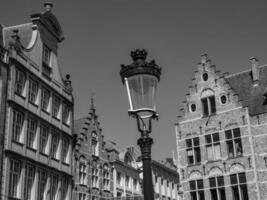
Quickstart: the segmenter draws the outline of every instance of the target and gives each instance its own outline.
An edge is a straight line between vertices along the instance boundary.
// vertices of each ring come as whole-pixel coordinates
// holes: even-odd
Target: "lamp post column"
[[[154,200],[154,193],[152,177],[151,160],[151,147],[153,143],[153,139],[147,135],[149,134],[145,132],[143,132],[141,137],[138,140],[138,144],[140,147],[141,151],[141,155],[143,171],[143,181],[144,200]]]

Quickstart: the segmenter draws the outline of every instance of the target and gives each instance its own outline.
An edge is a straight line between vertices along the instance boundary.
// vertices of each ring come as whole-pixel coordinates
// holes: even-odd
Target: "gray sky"
[[[75,118],[86,117],[89,108],[91,91],[95,93],[96,107],[106,140],[114,140],[122,147],[135,144],[139,136],[135,120],[128,117],[127,113],[128,105],[126,92],[119,75],[120,64],[131,64],[130,51],[139,48],[144,48],[149,52],[148,59],[154,59],[162,68],[162,75],[157,94],[157,109],[160,116],[159,121],[154,121],[152,136],[155,142],[152,148],[153,159],[163,159],[171,155],[176,149],[174,126],[180,108],[193,78],[193,72],[197,69],[196,65],[200,60],[200,54],[207,53],[219,71],[234,73],[250,68],[249,58],[254,56],[260,60],[260,64],[267,64],[267,1],[261,0],[224,1],[204,0],[200,1],[186,0],[160,0],[137,0],[133,1],[127,0],[53,0],[54,6],[53,12],[60,22],[66,39],[60,44],[59,57],[62,72],[71,74],[73,84],[75,100]],[[30,22],[30,14],[43,11],[43,1],[31,0],[1,0],[0,13],[0,23],[6,26]]]

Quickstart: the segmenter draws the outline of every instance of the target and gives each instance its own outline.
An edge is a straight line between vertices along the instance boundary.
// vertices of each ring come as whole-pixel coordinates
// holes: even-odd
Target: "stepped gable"
[[[225,77],[227,81],[231,87],[238,95],[239,99],[241,99],[244,107],[248,107],[249,109],[249,114],[252,115],[256,115],[261,114],[267,112],[267,107],[265,104],[266,95],[263,95],[266,93],[267,83],[267,66],[259,66],[259,76],[258,85],[254,85],[253,83],[252,74],[252,70],[250,70],[235,74],[231,75]]]
[[[86,137],[86,132],[89,130],[93,131],[94,130],[100,133],[97,134],[101,135],[102,131],[102,130],[100,127],[100,123],[98,120],[98,115],[96,115],[96,110],[94,104],[94,100],[95,99],[91,98],[91,104],[87,117],[82,118],[75,120],[74,121],[74,134],[78,135],[77,136],[78,144],[79,142],[79,140],[84,140],[85,135]]]

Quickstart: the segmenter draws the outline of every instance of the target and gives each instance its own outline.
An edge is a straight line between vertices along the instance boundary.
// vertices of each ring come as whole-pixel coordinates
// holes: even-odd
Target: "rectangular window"
[[[121,173],[117,172],[117,185],[121,185],[121,181],[122,183],[121,178]]]
[[[129,188],[130,188],[130,177],[128,176],[126,176],[125,183],[126,183],[126,187]]]
[[[196,138],[188,139],[186,140],[187,150],[187,154],[188,164],[196,164],[201,162],[201,155],[199,143],[199,139],[197,136]]]
[[[21,137],[23,128],[24,120],[24,114],[21,112],[17,110],[14,110],[13,113],[13,125],[12,138],[14,141],[21,142]]]
[[[29,102],[35,104],[35,105],[37,104],[38,88],[38,82],[32,79],[29,79]]]
[[[43,62],[44,63],[49,66],[50,66],[51,51],[46,45],[43,45],[43,54],[42,58]]]
[[[68,183],[68,178],[64,177],[62,179],[62,200],[65,200],[67,196],[68,192],[68,187],[69,181]]]
[[[52,116],[58,119],[60,118],[60,111],[59,113],[60,109],[60,98],[58,96],[54,95],[53,94],[52,103]]]
[[[43,45],[43,49],[42,62],[43,60],[42,69],[42,74],[47,77],[50,77],[52,71],[51,64],[51,50],[45,45]]]
[[[70,110],[69,106],[65,103],[63,103],[62,106],[62,120],[64,124],[70,125]]]
[[[36,149],[35,141],[37,128],[37,120],[34,119],[30,117],[28,118],[27,131],[27,147],[33,148]]]
[[[233,157],[242,156],[243,152],[242,148],[242,144],[240,132],[240,128],[234,128],[236,129],[226,130],[225,133],[226,138],[226,142],[228,149],[228,153],[229,157]]]
[[[50,93],[51,92],[47,89],[43,87],[42,90],[41,102],[41,106],[42,110],[47,111],[45,112],[49,112],[48,108],[49,109]]]
[[[92,138],[91,145],[92,151],[92,155],[98,156],[98,143],[96,138]]]
[[[212,114],[215,114],[216,112],[216,107],[215,96],[211,96],[209,97],[203,98],[201,99],[203,112],[203,116],[208,116]]]
[[[65,163],[69,163],[68,152],[69,154],[69,141],[67,137],[63,137],[62,142],[62,161]]]
[[[208,160],[217,160],[221,158],[220,142],[219,133],[213,133],[215,134],[206,135],[205,137],[206,143],[206,147]]]
[[[9,185],[9,194],[10,196],[15,198],[19,198],[20,179],[21,169],[21,163],[20,161],[11,159],[10,162],[10,168]]]
[[[39,172],[38,188],[38,200],[44,200],[45,191],[47,182],[47,174],[45,170],[41,170],[41,168]]]
[[[218,176],[220,177],[215,177],[209,178],[210,188],[211,196],[211,200],[226,200],[225,190],[224,185],[224,177],[222,176]]]
[[[24,191],[24,199],[27,200],[32,200],[34,195],[34,187],[33,183],[34,185],[35,171],[35,167],[31,165],[26,165],[25,170],[25,183],[24,188],[25,186]]]
[[[235,200],[249,200],[248,195],[247,187],[246,182],[246,177],[245,173],[237,173],[239,174],[234,174],[230,175],[230,179],[232,192],[233,198]]]
[[[98,179],[98,169],[94,168],[92,168],[92,186],[96,188],[99,188]]]
[[[57,199],[56,196],[57,198],[58,184],[59,179],[58,175],[54,174],[51,174],[51,185],[50,183],[51,191],[51,200],[55,200]]]
[[[51,148],[51,157],[57,159],[59,159],[59,155],[58,151],[59,147],[59,133],[54,130],[52,132]]]
[[[21,96],[25,96],[24,92],[25,90],[26,74],[21,71],[17,69],[16,68],[15,75],[15,93]]]
[[[79,193],[79,200],[86,200],[86,193]]]
[[[103,180],[104,190],[109,190],[110,189],[109,176],[110,176],[109,173],[108,167],[109,166],[105,165],[103,171]]]
[[[203,181],[204,180],[201,179],[197,180],[189,181],[190,191],[191,200],[205,200],[204,191]]]
[[[40,149],[39,149],[41,153],[48,154],[47,145],[48,147],[48,142],[49,128],[45,125],[41,124],[40,127]]]
[[[87,185],[87,168],[85,162],[85,160],[83,161],[80,160],[79,169],[79,183],[83,185]]]

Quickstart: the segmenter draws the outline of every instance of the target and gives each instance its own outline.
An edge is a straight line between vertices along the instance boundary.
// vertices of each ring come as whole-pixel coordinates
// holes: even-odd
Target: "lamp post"
[[[140,147],[141,151],[141,155],[143,168],[143,180],[144,196],[144,200],[154,200],[154,194],[152,178],[151,161],[151,146],[153,143],[153,139],[149,135],[152,130],[151,121],[158,118],[156,111],[155,100],[157,85],[160,79],[161,72],[161,68],[156,64],[154,60],[147,62],[146,59],[147,53],[145,50],[141,50],[137,49],[137,50],[131,52],[131,56],[133,60],[133,63],[129,65],[121,65],[121,69],[120,73],[123,83],[126,87],[130,108],[128,111],[129,115],[136,118],[138,130],[141,134],[141,135],[137,142]]]

